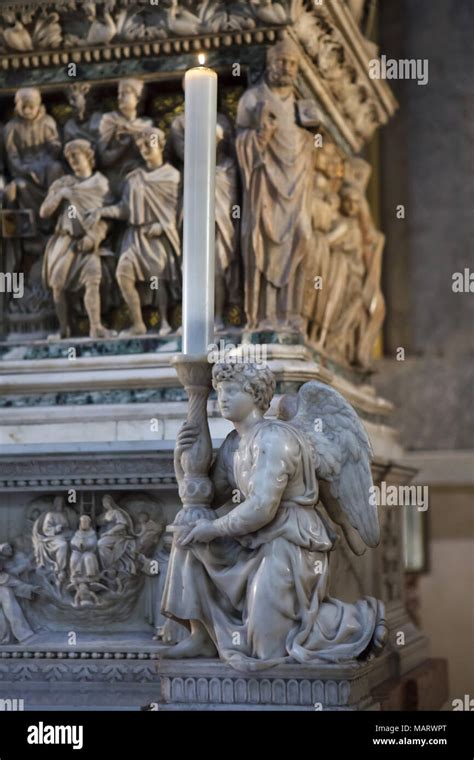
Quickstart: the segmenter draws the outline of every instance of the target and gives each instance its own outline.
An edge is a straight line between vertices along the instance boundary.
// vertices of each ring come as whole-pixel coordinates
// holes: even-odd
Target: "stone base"
[[[30,649],[26,656],[16,648],[3,653],[0,662],[0,701],[5,700],[0,709],[16,709],[8,706],[10,700],[23,700],[23,710],[105,710],[214,711],[238,710],[255,711],[319,711],[323,710],[340,711],[380,710],[380,704],[370,696],[369,677],[373,663],[348,665],[287,665],[255,673],[241,673],[216,660],[211,659],[171,661],[157,659],[156,644],[139,653],[124,642],[90,653],[92,641],[67,654],[64,647],[52,647],[49,652]]]
[[[38,635],[22,645],[14,644],[0,647],[0,710],[16,709],[14,700],[22,700],[24,710],[75,710],[246,711],[319,711],[440,710],[448,695],[446,661],[424,659],[420,665],[403,674],[389,676],[393,658],[389,653],[368,662],[337,665],[320,663],[311,665],[291,664],[256,672],[239,672],[216,659],[176,660],[159,659],[159,646],[148,633],[138,631],[132,634],[110,632],[106,635],[78,634],[77,644],[69,647],[65,633]]]
[[[150,708],[168,711],[187,711],[191,710],[210,711],[233,710],[256,711],[364,711],[379,710],[381,706],[369,695],[369,682],[370,664],[354,665],[285,665],[253,673],[242,673],[214,660],[176,661],[164,661],[160,661],[160,694],[157,704],[152,704]]]

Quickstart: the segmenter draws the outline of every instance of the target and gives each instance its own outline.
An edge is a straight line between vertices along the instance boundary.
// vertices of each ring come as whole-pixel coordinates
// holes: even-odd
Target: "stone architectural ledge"
[[[240,673],[215,660],[174,661],[128,657],[124,653],[110,652],[108,657],[0,659],[0,699],[24,699],[24,709],[63,709],[66,702],[69,709],[149,710],[158,711],[198,711],[259,710],[296,711],[439,710],[447,699],[447,674],[445,661],[428,659],[400,678],[392,678],[370,689],[368,683],[373,663],[350,666],[326,665],[290,665],[250,674]]]
[[[175,389],[182,390],[174,368],[170,364],[174,351],[158,351],[160,352],[107,356],[79,357],[73,360],[63,358],[4,360],[0,362],[0,391],[3,396],[34,396],[39,394],[87,392],[91,393],[114,390]],[[362,414],[386,419],[393,411],[393,405],[375,394],[373,387],[363,380],[365,375],[351,372],[344,376],[327,366],[324,358],[320,361],[313,357],[311,351],[304,346],[271,344],[264,346],[269,367],[274,372],[277,382],[282,386],[294,384],[293,393],[302,382],[316,379],[331,385],[344,395],[347,400]]]
[[[421,451],[405,452],[403,462],[418,471],[414,482],[434,486],[451,486],[470,487],[474,486],[474,450],[433,450],[431,451]]]
[[[107,490],[114,488],[122,490],[176,489],[176,481],[173,465],[174,440],[160,441],[135,441],[52,443],[0,446],[0,492],[31,491],[37,492],[71,488],[82,490]],[[382,457],[375,457],[372,465],[374,481],[387,477],[406,483],[413,476],[414,470]],[[213,441],[216,449],[222,442],[222,438]]]

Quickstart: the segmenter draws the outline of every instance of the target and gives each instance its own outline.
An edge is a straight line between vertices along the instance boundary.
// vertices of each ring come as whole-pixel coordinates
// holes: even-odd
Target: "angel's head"
[[[215,365],[213,369],[213,386],[217,392],[219,405],[223,417],[234,422],[239,422],[245,419],[253,412],[258,412],[262,417],[269,407],[276,388],[275,378],[269,368],[262,364],[235,362],[223,362]]]

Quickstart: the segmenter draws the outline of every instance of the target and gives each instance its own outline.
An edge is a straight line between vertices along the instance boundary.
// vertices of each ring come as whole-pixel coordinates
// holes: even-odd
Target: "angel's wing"
[[[338,391],[317,381],[310,381],[303,385],[296,396],[284,396],[279,403],[278,416],[298,428],[305,436],[311,445],[320,487],[320,498],[332,520],[341,526],[351,548],[357,554],[362,554],[367,546],[374,547],[378,545],[380,536],[377,506],[370,497],[373,484],[370,465],[372,450],[367,434],[356,412]]]

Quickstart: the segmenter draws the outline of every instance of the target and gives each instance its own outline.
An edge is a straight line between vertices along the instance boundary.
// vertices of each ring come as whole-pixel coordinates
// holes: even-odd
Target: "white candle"
[[[215,174],[216,152],[217,88],[217,74],[207,67],[201,66],[187,70],[185,77],[185,135],[184,168],[183,233],[183,353],[197,355],[207,354],[214,337],[214,277],[215,255]]]

